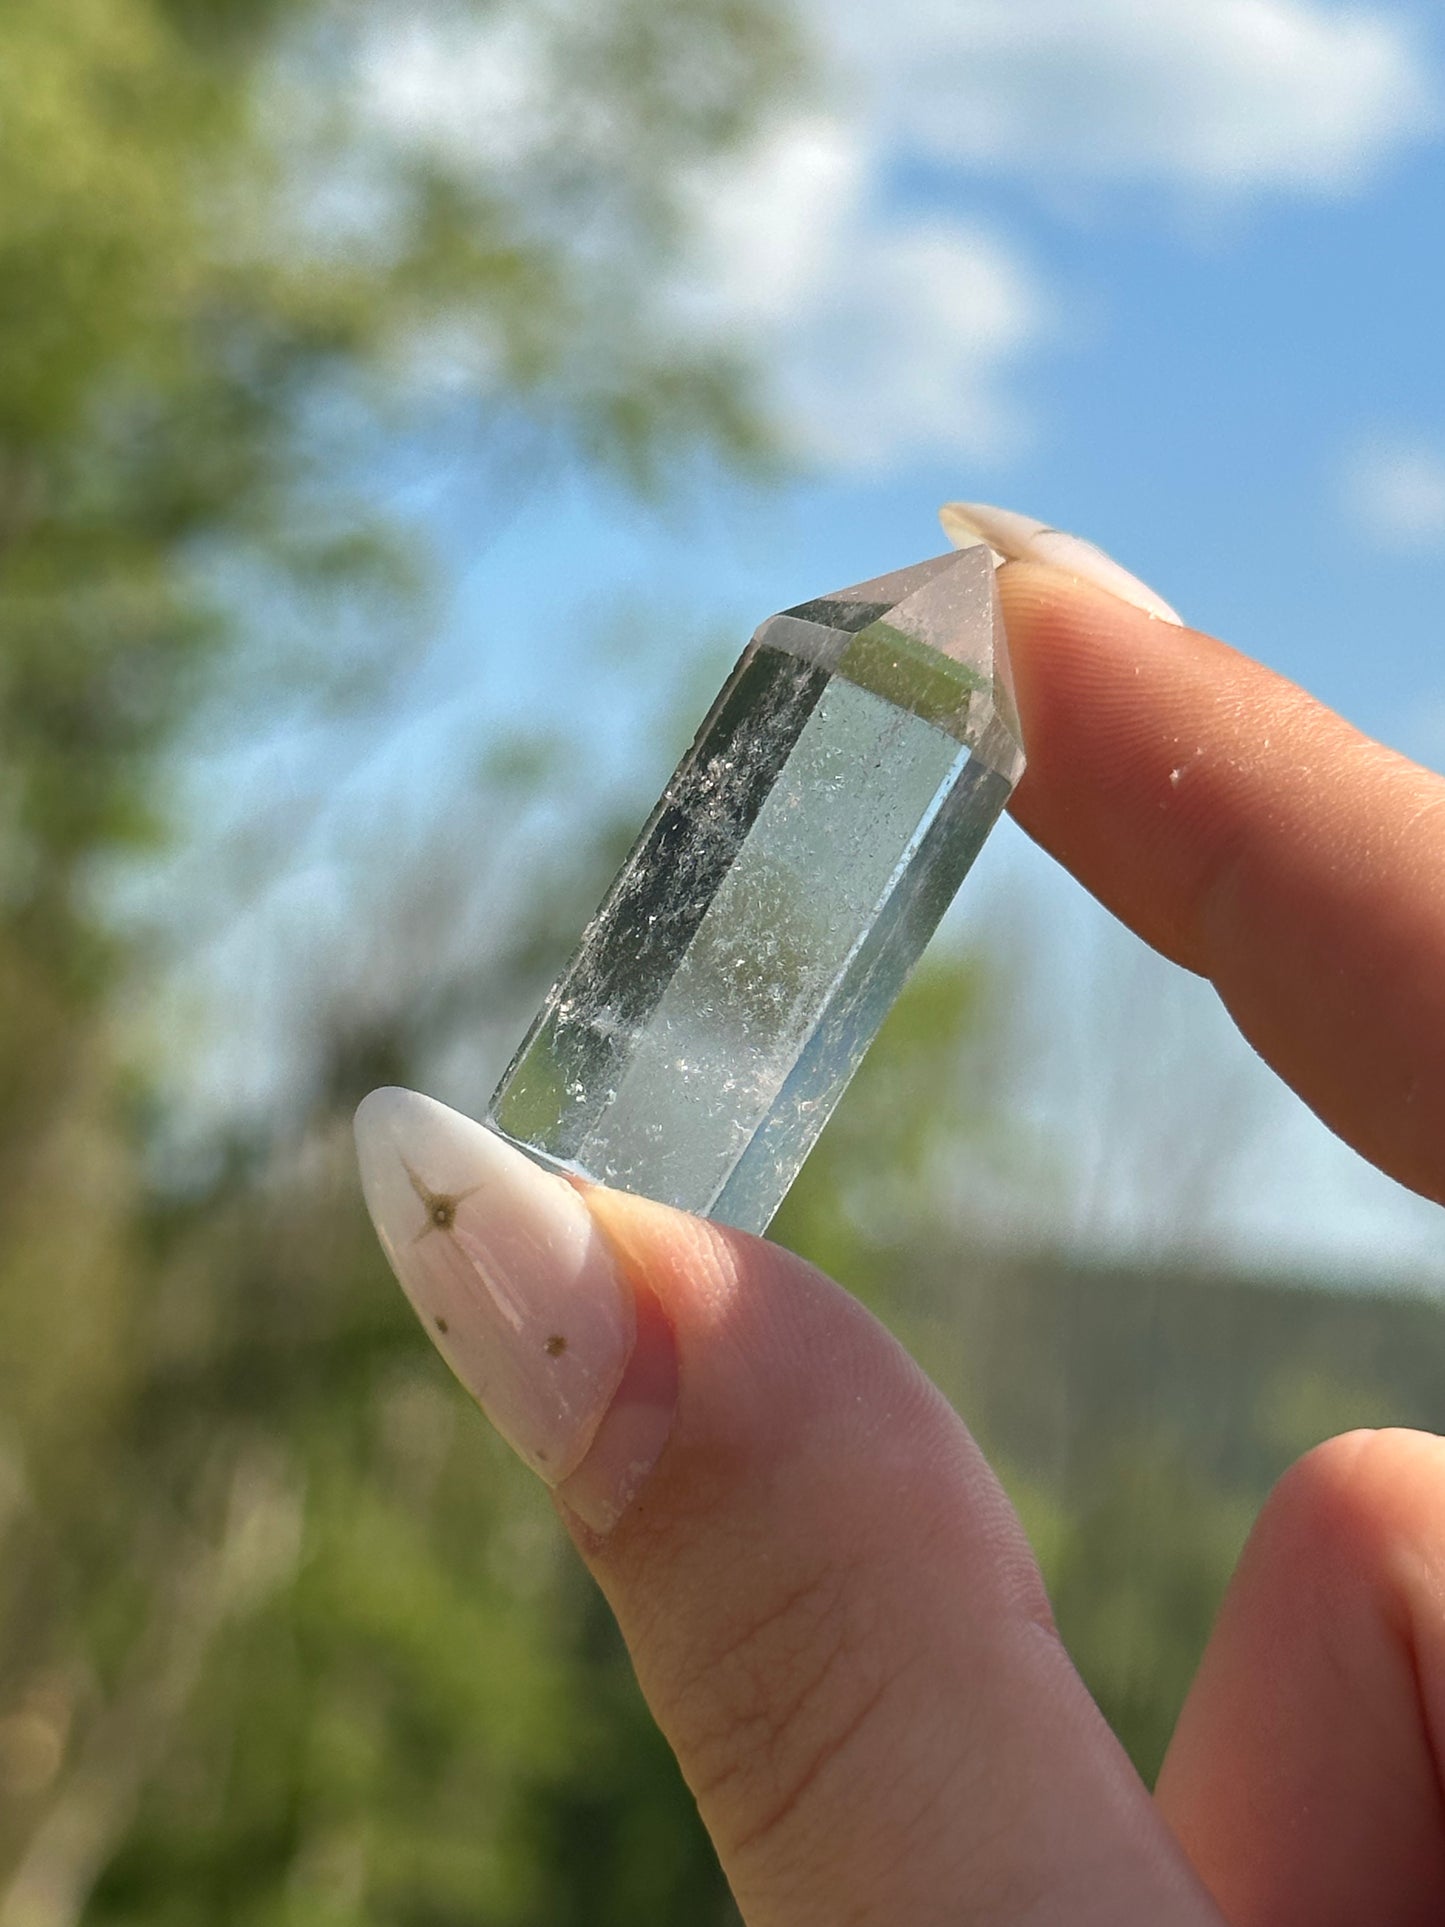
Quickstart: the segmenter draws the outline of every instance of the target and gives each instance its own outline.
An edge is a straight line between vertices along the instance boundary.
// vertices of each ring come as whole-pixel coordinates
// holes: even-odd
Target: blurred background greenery
[[[385,737],[396,677],[428,634],[441,555],[422,514],[371,486],[379,465],[461,465],[501,514],[517,478],[603,472],[642,501],[666,498],[701,464],[766,477],[784,458],[743,360],[691,344],[658,291],[687,231],[687,170],[738,143],[800,67],[793,29],[767,0],[560,0],[539,7],[550,95],[545,163],[468,170],[388,140],[359,107],[355,76],[380,14],[313,0],[6,0],[0,19],[0,1927],[560,1926],[734,1919],[688,1797],[641,1707],[615,1637],[543,1499],[451,1384],[388,1278],[361,1208],[350,1157],[349,1109],[376,1082],[471,1084],[475,1104],[578,929],[723,658],[703,641],[637,697],[651,762],[622,771],[545,720],[483,733],[463,784],[416,785],[405,810],[357,804],[318,856],[309,835],[328,795]],[[1440,1423],[1445,1346],[1428,1305],[1000,1243],[939,1169],[1015,1182],[1025,1155],[992,1111],[1007,972],[946,943],[921,972],[785,1209],[775,1234],[835,1272],[903,1334],[978,1429],[1030,1523],[1071,1649],[1144,1772],[1152,1773],[1252,1510],[1294,1454],[1359,1416]],[[230,997],[275,1009],[276,1064],[244,1104],[216,1099]],[[330,747],[313,781],[269,786],[269,753],[321,737]],[[309,915],[255,920],[256,902],[290,893]],[[626,638],[599,618],[597,650],[625,652]]]

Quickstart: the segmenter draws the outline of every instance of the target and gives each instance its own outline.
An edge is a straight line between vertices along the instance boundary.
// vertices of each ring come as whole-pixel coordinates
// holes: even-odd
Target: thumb
[[[971,1437],[934,1388],[883,1329],[841,1290],[783,1250],[638,1199],[553,1177],[484,1128],[410,1092],[378,1091],[356,1120],[368,1206],[399,1278],[454,1371],[548,1484],[625,1633],[644,1692],[690,1783],[750,1927],[926,1927],[926,1923],[1217,1923],[1217,1918],[1060,1647],[1022,1530]]]

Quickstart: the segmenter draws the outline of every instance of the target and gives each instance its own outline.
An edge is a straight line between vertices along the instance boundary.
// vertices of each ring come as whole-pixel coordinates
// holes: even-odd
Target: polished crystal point
[[[552,1164],[755,1232],[765,1229],[1022,773],[1023,756],[989,549],[976,546],[826,595],[766,620],[746,648],[495,1094],[488,1122]]]

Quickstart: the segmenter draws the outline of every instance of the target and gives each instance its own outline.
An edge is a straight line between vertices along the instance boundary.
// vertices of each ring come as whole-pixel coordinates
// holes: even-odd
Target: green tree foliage
[[[27,954],[68,985],[95,959],[78,939],[73,897],[97,851],[153,834],[155,756],[197,695],[198,677],[237,634],[237,612],[220,591],[220,565],[355,590],[380,540],[346,483],[382,432],[423,406],[439,363],[475,373],[448,394],[448,407],[479,425],[519,411],[552,439],[642,481],[704,444],[738,456],[760,447],[736,367],[669,326],[659,290],[679,235],[680,178],[745,128],[785,53],[768,9],[743,0],[435,8],[443,46],[473,29],[523,22],[547,88],[533,167],[501,165],[484,138],[439,147],[368,106],[365,76],[426,19],[425,9],[333,6],[306,0],[12,0],[0,26],[0,607],[6,728],[4,896]],[[677,84],[693,68],[707,84]]]

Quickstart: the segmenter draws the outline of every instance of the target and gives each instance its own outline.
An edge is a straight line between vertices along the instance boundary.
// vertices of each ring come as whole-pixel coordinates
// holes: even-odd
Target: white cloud
[[[1022,176],[1045,185],[1157,183],[1217,194],[1289,190],[1329,195],[1355,190],[1436,125],[1435,86],[1420,38],[1401,9],[1345,9],[1316,0],[915,0],[883,9],[873,0],[817,0],[819,31],[839,45],[853,73],[872,87],[873,107],[897,145],[966,167]]]
[[[983,229],[943,221],[902,225],[874,235],[865,223],[842,227],[828,270],[793,328],[778,374],[782,403],[801,440],[836,467],[885,469],[932,455],[975,459],[996,456],[1026,432],[1022,410],[1009,393],[1013,376],[1047,329],[1048,304],[1040,286],[1011,243]]]
[[[357,87],[361,112],[374,126],[402,143],[430,148],[443,158],[473,165],[508,165],[526,158],[546,131],[544,110],[550,79],[544,39],[534,20],[512,7],[485,21],[440,17],[430,10],[389,25],[363,40],[358,58]]]
[[[732,322],[766,325],[785,322],[813,302],[833,270],[843,228],[852,223],[875,162],[861,129],[833,116],[799,114],[773,125],[746,151],[695,175],[685,189],[695,230],[687,288],[700,313],[724,314]]]
[[[890,215],[878,202],[879,163],[860,122],[804,115],[775,129],[748,154],[693,181],[691,192],[698,240],[678,292],[678,311],[700,327],[740,340],[759,354],[770,373],[778,413],[802,448],[835,467],[884,469],[928,455],[975,457],[996,453],[1020,422],[1006,387],[1018,363],[1049,330],[1049,301],[1033,270],[1015,245],[977,223]]]
[[[689,256],[666,300],[674,322],[691,333],[752,349],[765,370],[780,425],[802,451],[833,467],[888,467],[928,454],[977,456],[999,450],[1018,423],[1005,391],[1013,368],[1044,331],[1047,301],[1031,269],[1009,242],[971,222],[900,217],[880,203],[884,157],[868,124],[857,116],[797,111],[777,118],[751,147],[678,183],[695,228]],[[531,15],[505,7],[490,22],[441,24],[429,13],[366,44],[358,76],[363,111],[388,138],[429,148],[453,164],[485,168],[523,165],[556,131],[548,121],[548,55]]]
[[[1398,553],[1445,551],[1445,447],[1413,439],[1374,440],[1360,448],[1347,461],[1343,477],[1342,506],[1347,519],[1381,549]]]

